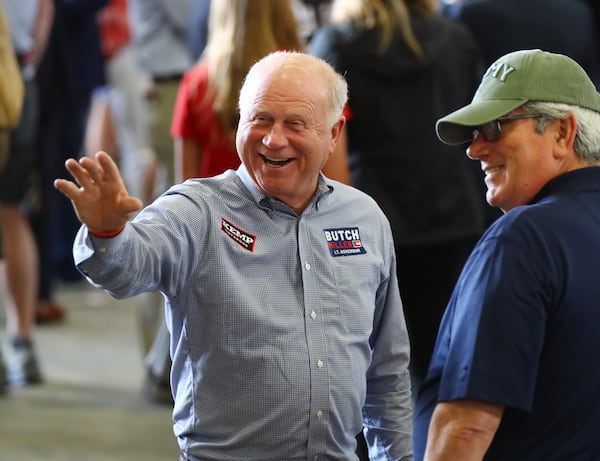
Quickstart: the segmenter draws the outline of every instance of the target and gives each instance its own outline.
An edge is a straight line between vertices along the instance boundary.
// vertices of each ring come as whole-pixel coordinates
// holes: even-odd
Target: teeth
[[[487,174],[491,174],[501,169],[499,168],[501,167],[491,167],[484,169],[484,171]]]
[[[279,163],[283,163],[287,161],[289,159],[284,159],[272,158],[265,156],[265,159],[270,162]]]

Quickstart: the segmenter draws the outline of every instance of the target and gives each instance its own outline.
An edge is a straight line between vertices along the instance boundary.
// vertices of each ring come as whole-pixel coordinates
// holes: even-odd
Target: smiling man
[[[394,246],[388,221],[372,199],[360,191],[325,177],[320,170],[333,152],[345,120],[342,112],[347,100],[347,82],[326,63],[307,54],[278,52],[261,59],[248,73],[239,97],[240,119],[236,143],[243,166],[212,178],[194,179],[175,186],[129,221],[128,215],[137,211],[142,203],[128,195],[114,162],[102,151],[94,159],[68,160],[66,166],[78,184],[58,178],[54,185],[70,199],[83,225],[74,244],[75,263],[91,282],[119,298],[159,290],[165,298],[165,310],[171,341],[174,430],[181,450],[181,460],[300,461],[357,461],[355,435],[364,428],[372,461],[412,460],[412,401],[408,368],[409,346],[396,277]]]
[[[484,234],[464,267],[442,321],[426,380],[417,401],[414,434],[416,460],[567,460],[600,458],[600,368],[596,362],[600,344],[600,282],[600,96],[581,66],[566,56],[528,49],[503,56],[488,69],[471,103],[437,121],[437,134],[442,141],[451,144],[468,143],[467,156],[480,162],[485,178],[488,202],[506,212]]]

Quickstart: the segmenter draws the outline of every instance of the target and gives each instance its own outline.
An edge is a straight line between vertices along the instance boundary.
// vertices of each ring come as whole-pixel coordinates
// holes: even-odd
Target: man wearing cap
[[[487,188],[487,202],[505,212],[482,236],[463,269],[443,318],[427,376],[416,405],[414,432],[415,460],[583,460],[600,459],[600,367],[597,357],[600,346],[600,95],[582,68],[567,56],[526,49],[503,56],[488,68],[471,103],[439,120],[436,126],[438,137],[447,144],[468,143],[467,155],[481,164]]]

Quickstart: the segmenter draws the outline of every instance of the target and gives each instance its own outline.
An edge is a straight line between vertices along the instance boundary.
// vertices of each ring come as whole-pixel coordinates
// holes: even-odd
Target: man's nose
[[[485,145],[487,144],[482,134],[478,132],[475,137],[466,148],[466,155],[470,158],[476,160],[480,159],[481,157],[485,155]]]
[[[274,123],[269,130],[263,137],[262,141],[263,145],[264,145],[270,149],[277,149],[282,147],[287,144],[287,138],[284,131],[284,127],[279,123]]]

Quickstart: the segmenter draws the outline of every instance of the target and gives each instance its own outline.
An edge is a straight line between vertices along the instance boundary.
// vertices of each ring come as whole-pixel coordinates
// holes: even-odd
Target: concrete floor
[[[118,301],[82,282],[62,287],[57,291],[57,299],[67,310],[67,318],[61,324],[38,326],[35,336],[37,348],[45,381],[42,385],[13,390],[0,398],[0,461],[160,461],[177,460],[177,445],[172,431],[171,408],[146,401],[141,391],[144,373],[136,300]],[[0,332],[4,324],[4,307],[0,311]]]

